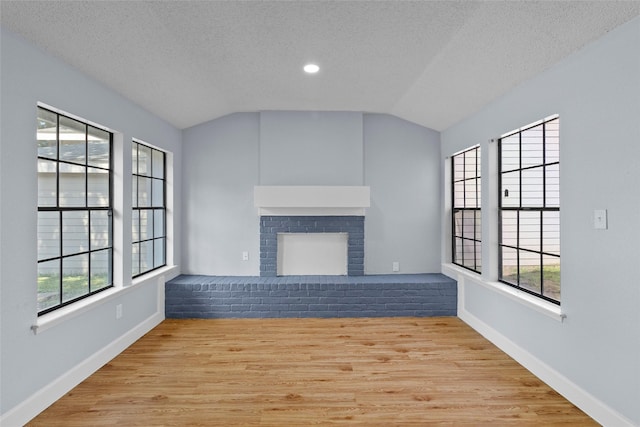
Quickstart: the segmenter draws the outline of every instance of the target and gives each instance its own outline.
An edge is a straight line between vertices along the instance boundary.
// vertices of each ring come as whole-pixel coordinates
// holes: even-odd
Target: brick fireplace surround
[[[364,276],[364,216],[260,216],[260,277],[277,277],[277,233],[348,233],[348,249],[347,272],[348,276]]]

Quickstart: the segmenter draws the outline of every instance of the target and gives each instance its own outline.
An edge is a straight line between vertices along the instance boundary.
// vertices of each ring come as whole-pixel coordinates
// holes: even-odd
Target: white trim
[[[530,309],[532,309],[553,319],[562,322],[566,317],[560,306],[524,292],[500,282],[485,281],[480,275],[453,264],[446,263],[441,265],[442,273],[460,282],[460,276],[486,288],[509,298],[517,302]]]
[[[254,186],[254,205],[259,211],[262,216],[268,214],[275,215],[364,215],[364,209],[370,207],[370,187],[366,186]]]
[[[37,415],[91,375],[164,320],[164,298],[160,302],[160,293],[164,294],[164,276],[159,276],[158,281],[158,302],[157,311],[135,327],[107,345],[97,352],[35,393],[0,417],[0,425],[13,426],[24,425]]]
[[[288,207],[286,208],[258,208],[258,215],[263,216],[267,215],[270,216],[365,216],[365,208],[304,208]]]
[[[147,275],[141,276],[133,280],[132,285],[125,287],[114,287],[96,294],[37,318],[31,328],[34,334],[39,334],[57,325],[65,322],[81,314],[91,310],[114,299],[122,296],[137,288],[141,284],[158,277],[169,276],[170,280],[178,274],[178,266],[167,266],[153,271]]]
[[[458,317],[467,324],[515,360],[548,385],[599,423],[608,427],[634,427],[633,422],[604,403],[551,367],[500,333],[465,309],[464,299],[466,283],[465,276],[461,275],[458,284]]]

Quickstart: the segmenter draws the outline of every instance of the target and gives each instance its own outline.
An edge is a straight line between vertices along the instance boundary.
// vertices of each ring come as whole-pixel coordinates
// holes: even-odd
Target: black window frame
[[[453,155],[451,159],[451,183],[452,227],[451,231],[452,241],[452,263],[477,273],[482,274],[482,256],[481,244],[482,240],[481,227],[482,220],[481,205],[481,146],[476,145]],[[470,182],[474,183],[475,193],[473,206],[467,206],[467,184]],[[467,154],[474,152],[474,172],[471,176],[467,176]],[[462,156],[462,177],[456,175],[456,158]],[[456,201],[460,199],[457,195],[456,184],[461,184],[463,206],[458,206]],[[467,236],[465,232],[467,219],[473,224],[471,236]],[[467,261],[464,254],[471,254],[473,258],[472,266]],[[461,244],[460,252],[461,258],[458,258],[458,239]],[[462,222],[457,225],[457,217],[460,213]],[[465,250],[465,246],[472,249],[471,251]]]
[[[557,222],[558,246],[560,245],[559,225],[560,209],[560,158],[559,154],[560,140],[560,115],[554,115],[503,135],[498,140],[498,215],[499,281],[527,293],[557,305],[561,305],[560,260],[560,252],[559,247],[556,253],[545,251],[545,241],[544,212],[557,212],[558,224]],[[522,133],[542,125],[542,163],[522,167]],[[539,168],[542,172],[542,204],[538,206],[523,206],[523,185],[522,172],[527,171],[532,171]],[[539,213],[539,251],[523,247],[521,225],[524,221],[521,213],[534,214]],[[535,291],[527,287],[525,275],[521,263],[521,252],[530,254],[539,257],[539,291]],[[519,139],[519,167],[507,170],[503,170],[502,152],[504,140],[517,135]],[[519,186],[517,190],[519,201],[518,206],[503,206],[503,197],[509,189],[503,189],[503,174],[518,172],[518,178]],[[558,259],[557,286],[558,298],[550,297],[545,291],[545,264],[545,257]],[[503,218],[505,212],[515,212],[516,222],[516,244],[504,244],[504,222]],[[548,171],[550,166],[557,166],[558,194],[558,201],[557,206],[549,206],[547,195],[549,183]],[[558,149],[557,160],[548,162],[548,127],[550,123],[557,121],[558,134],[557,138]],[[516,277],[514,281],[504,277],[504,248],[516,251]]]
[[[38,216],[42,212],[51,212],[58,213],[59,241],[58,256],[40,258],[40,248],[38,252],[38,278],[40,278],[39,268],[40,264],[58,261],[58,303],[48,306],[42,310],[39,308],[40,286],[38,282],[38,316],[46,314],[111,288],[114,286],[113,279],[113,178],[113,133],[105,129],[77,118],[38,105],[38,122],[41,116],[40,111],[55,115],[56,119],[56,153],[55,158],[48,156],[41,156],[39,152],[37,157],[38,161],[55,162],[55,206],[46,205],[40,206],[40,195],[38,199]],[[84,163],[61,159],[60,121],[61,117],[83,125],[85,130],[85,146]],[[84,206],[61,206],[60,164],[84,168]],[[87,254],[87,292],[68,300],[64,301],[64,260]],[[87,212],[87,222],[85,227],[87,236],[87,249],[71,253],[65,253],[63,249],[64,235],[64,214],[73,212]],[[101,167],[94,164],[89,164],[89,132],[91,128],[109,135],[109,142],[108,155],[109,157],[108,168]],[[89,202],[89,168],[105,171],[108,175],[108,206],[92,206]],[[92,234],[91,221],[93,212],[107,212],[107,245],[96,249],[91,248]],[[106,284],[97,289],[92,289],[92,255],[101,252],[108,252],[108,267]],[[40,175],[38,175],[38,186],[40,190]]]
[[[167,171],[167,167],[166,152],[158,149],[148,144],[136,140],[132,140],[132,184],[134,193],[132,196],[132,278],[136,278],[154,271],[167,265],[167,215],[166,211]],[[149,196],[151,200],[149,206],[140,206],[139,189],[139,182],[143,179],[151,179],[151,184],[149,188],[153,188],[153,182],[162,182],[162,203],[158,206],[153,206],[153,190]],[[150,160],[149,162],[151,170],[146,174],[140,173],[140,146],[150,150]],[[153,251],[151,255],[152,264],[151,268],[142,269],[143,262],[142,261],[141,250],[142,244],[152,242],[151,247]],[[150,228],[152,235],[150,238],[140,239],[140,235],[142,228],[142,216],[140,215],[142,211],[147,211],[147,220],[151,219],[152,223]],[[162,157],[162,167],[163,173],[161,178],[154,177],[154,159],[153,152],[161,153]],[[158,211],[162,212],[163,222],[160,236],[156,235],[155,218]],[[162,248],[162,262],[156,265],[155,261],[156,257],[156,242],[161,242]],[[138,222],[137,227],[138,239],[134,239],[134,233],[136,217]],[[136,269],[134,257],[137,255],[137,269]],[[133,150],[137,151],[134,159],[133,155]],[[135,186],[133,186],[133,181],[135,181]]]

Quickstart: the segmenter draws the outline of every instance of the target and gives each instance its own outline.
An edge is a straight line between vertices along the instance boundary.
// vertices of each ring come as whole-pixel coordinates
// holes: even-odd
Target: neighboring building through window
[[[481,252],[481,153],[479,145],[452,156],[452,239],[452,261],[456,264],[480,273],[482,265]]]
[[[113,257],[112,236],[112,133],[39,106],[37,116],[38,173],[38,219],[37,226],[38,248],[37,305],[39,315],[46,313],[113,286],[112,277],[112,261]]]
[[[503,282],[552,302],[560,304],[560,246],[559,135],[559,118],[555,116],[512,132],[499,139],[499,188],[500,232],[499,239],[500,258],[499,279]]]
[[[132,275],[135,277],[166,265],[166,210],[165,206],[166,180],[166,164],[164,152],[133,140],[132,149],[132,205],[133,209],[132,218]]]

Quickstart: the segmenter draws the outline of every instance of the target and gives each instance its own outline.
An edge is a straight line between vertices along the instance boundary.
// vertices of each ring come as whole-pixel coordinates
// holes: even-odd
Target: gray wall
[[[401,274],[439,271],[440,213],[437,202],[440,190],[439,156],[439,133],[391,116],[345,112],[267,112],[263,113],[238,113],[184,130],[183,196],[185,207],[183,230],[183,272],[194,274],[233,275],[259,275],[259,223],[257,209],[253,207],[253,185],[371,185],[372,207],[368,210],[365,222],[365,274],[391,273],[393,260],[400,262]],[[242,251],[250,251],[250,261],[242,261]]]
[[[464,305],[471,314],[628,419],[640,426],[640,289],[637,278],[640,202],[640,95],[640,19],[635,19],[581,50],[544,73],[513,90],[479,113],[442,133],[442,160],[459,150],[478,143],[482,146],[483,176],[488,176],[489,148],[487,141],[509,131],[555,113],[560,114],[561,160],[561,219],[562,311],[568,315],[564,323],[554,321],[485,287],[468,284]],[[488,208],[489,181],[483,178],[483,234],[483,259],[490,253],[487,216],[496,213]],[[608,209],[610,227],[606,230],[594,230],[593,209]],[[443,263],[448,261],[448,248],[443,248]],[[443,221],[443,234],[448,230],[446,217]],[[485,280],[496,279],[488,273],[483,273]]]
[[[369,114],[365,116],[364,130],[365,146],[365,185],[371,186],[371,207],[367,211],[365,223],[365,269],[368,274],[382,274],[391,272],[393,262],[398,260],[402,273],[436,272],[440,270],[440,206],[438,200],[441,185],[439,157],[439,133],[434,131],[389,115]]]
[[[363,114],[354,112],[260,112],[260,185],[363,185],[363,166],[362,162],[363,148]]]
[[[259,115],[255,113],[237,113],[184,130],[183,165],[183,200],[184,206],[182,271],[186,273],[220,275],[259,275],[259,217],[253,205],[253,187],[259,183]],[[249,251],[249,261],[242,261],[242,251]]]
[[[156,312],[157,291],[156,280],[149,284],[143,283],[127,292],[36,335],[29,328],[36,322],[37,266],[37,176],[36,165],[37,147],[35,141],[37,102],[42,102],[120,132],[122,154],[116,179],[122,181],[124,193],[115,194],[125,204],[115,214],[121,229],[120,239],[122,263],[119,285],[131,284],[131,276],[121,272],[131,271],[131,238],[127,230],[131,228],[131,138],[135,137],[171,151],[174,158],[175,185],[180,185],[180,151],[181,135],[179,131],[70,67],[36,49],[27,42],[3,29],[1,35],[1,70],[0,219],[0,356],[0,411],[4,414],[116,340],[125,335]],[[180,195],[175,195],[175,208],[171,214],[180,221]],[[123,318],[115,321],[115,304],[123,304]],[[172,251],[176,259],[180,257],[179,239],[175,239]]]

